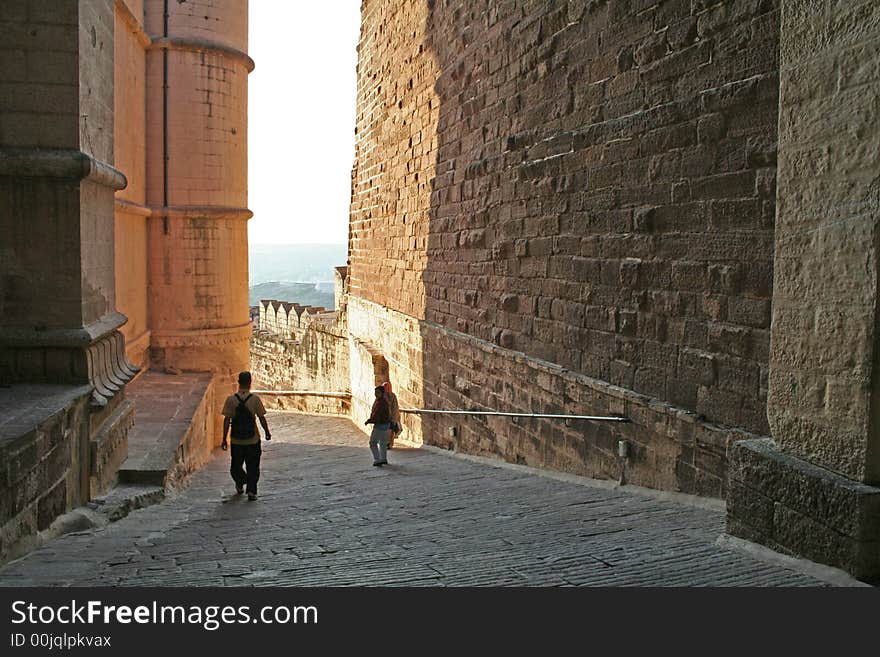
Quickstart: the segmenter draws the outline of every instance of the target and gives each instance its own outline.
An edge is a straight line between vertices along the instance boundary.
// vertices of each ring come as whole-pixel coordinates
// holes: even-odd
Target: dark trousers
[[[246,486],[247,493],[257,494],[257,484],[259,477],[259,470],[261,455],[261,447],[260,442],[252,445],[231,445],[231,460],[230,473],[237,486]],[[246,471],[241,467],[244,464]]]

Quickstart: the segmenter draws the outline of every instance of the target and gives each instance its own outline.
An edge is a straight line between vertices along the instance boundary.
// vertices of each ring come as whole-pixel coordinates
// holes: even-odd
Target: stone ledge
[[[250,74],[255,68],[255,62],[244,52],[228,45],[205,39],[177,37],[150,36],[150,49],[174,50],[192,52],[211,52],[228,57],[242,64]]]
[[[265,392],[260,394],[266,408],[271,410],[346,417],[351,417],[351,396],[326,395],[318,393],[301,395],[281,395]]]
[[[0,176],[36,178],[54,178],[74,180],[89,180],[97,184],[116,190],[126,189],[127,181],[125,175],[110,164],[78,149],[41,149],[1,148],[0,153]]]
[[[18,385],[0,390],[0,442],[0,563],[29,548],[35,534],[48,530],[58,515],[83,502],[81,486],[85,483],[77,478],[84,464],[78,460],[88,440],[88,403],[91,386],[34,385]]]
[[[727,523],[728,533],[766,546],[784,553],[800,556],[846,570],[858,578],[867,581],[880,581],[880,489],[853,481],[782,452],[769,439],[742,440],[733,445],[730,454]]]
[[[51,420],[55,415],[71,408],[79,399],[88,395],[92,390],[91,386],[60,385],[52,384],[20,384],[0,389],[0,449],[17,449],[33,439],[31,432]]]
[[[126,516],[133,511],[162,502],[166,495],[163,487],[150,485],[118,485],[109,492],[105,497],[97,499],[89,505],[90,509],[96,507],[99,511],[109,522],[113,522]]]
[[[120,520],[134,511],[162,502],[165,498],[164,488],[152,486],[117,486],[106,497],[97,499],[57,517],[49,526],[41,531],[24,535],[9,547],[8,552],[0,560],[0,564],[15,560],[44,545],[52,539],[71,533],[100,531],[110,523]]]
[[[119,468],[128,455],[128,434],[134,422],[134,404],[126,398],[104,423],[100,431],[90,440],[90,496],[93,498],[101,494],[113,485],[117,476]]]
[[[124,314],[117,311],[106,315],[88,325],[79,328],[38,330],[32,327],[0,327],[0,345],[7,347],[86,347],[99,340],[109,335],[127,323],[128,319]]]
[[[213,448],[213,376],[208,373],[194,373],[174,375],[149,371],[127,386],[127,394],[136,406],[134,424],[128,437],[128,457],[119,469],[119,481],[124,484],[134,484],[160,486],[167,488],[177,485],[191,472],[207,460]]]
[[[759,492],[764,498],[816,519],[820,523],[835,527],[836,531],[860,540],[880,540],[880,488],[864,485],[780,451],[770,438],[738,441],[732,446],[729,472],[729,479],[738,481],[744,487]]]

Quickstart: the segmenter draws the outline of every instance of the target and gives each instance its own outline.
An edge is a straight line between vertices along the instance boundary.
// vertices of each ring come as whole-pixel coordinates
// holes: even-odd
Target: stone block
[[[745,522],[759,533],[762,544],[770,541],[792,552],[820,562],[845,569],[857,577],[871,581],[880,579],[880,489],[855,482],[780,451],[770,439],[740,441],[733,444],[730,456],[729,483],[729,499],[734,500],[728,516],[737,520],[727,530],[734,535]],[[756,540],[752,532],[745,538]],[[772,503],[772,517],[768,512]]]
[[[37,504],[37,530],[41,531],[47,528],[55,518],[64,513],[67,509],[67,502],[66,498],[67,486],[66,480],[62,479],[41,496]]]
[[[772,538],[774,525],[774,510],[775,504],[773,500],[746,486],[731,483],[726,500],[728,523],[728,532],[732,534],[731,524],[734,520],[750,527],[749,535],[735,534],[753,541],[760,536],[765,540]]]

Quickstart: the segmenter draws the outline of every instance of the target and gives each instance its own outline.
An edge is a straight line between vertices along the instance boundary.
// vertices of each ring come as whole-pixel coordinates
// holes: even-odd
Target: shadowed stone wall
[[[48,0],[8,0],[0,5],[0,134],[0,305],[0,470],[4,473],[0,494],[0,562],[26,548],[34,533],[48,529],[56,517],[112,486],[120,461],[125,458],[134,408],[123,392],[136,371],[126,360],[123,335],[118,330],[127,320],[117,309],[114,267],[114,193],[127,185],[126,177],[114,167],[114,1],[52,2]]]
[[[878,175],[880,108],[880,6],[875,2],[855,0],[848,2],[783,2],[779,128],[778,202],[768,411],[773,441],[746,441],[736,446],[730,472],[731,492],[728,504],[728,532],[843,568],[863,579],[880,581],[880,352],[878,278],[880,274],[880,179]]]
[[[129,354],[139,365],[216,372],[219,395],[235,388],[229,375],[247,367],[250,327],[247,302],[246,113],[247,74],[253,67],[247,49],[247,1],[238,0],[3,0],[0,4],[0,220],[0,374],[0,415],[7,416],[20,401],[21,384],[40,383],[30,414],[3,425],[0,434],[0,472],[13,468],[6,484],[17,487],[13,502],[2,507],[0,560],[8,554],[9,541],[41,529],[58,513],[81,504],[113,484],[125,451],[135,408],[123,391],[137,370],[125,358]],[[204,396],[205,411],[192,421],[192,441],[200,445],[221,439],[213,385]],[[40,396],[76,395],[76,421],[61,418]],[[63,425],[61,439],[53,427]]]
[[[95,454],[97,463],[90,463],[89,444],[89,388],[84,387],[25,385],[2,391],[0,402],[4,411],[0,429],[0,463],[3,467],[4,476],[0,482],[0,564],[25,552],[33,535],[48,528],[57,516],[86,501],[91,493],[97,494],[107,489],[100,477],[102,455]],[[126,427],[121,433],[122,442],[121,457],[125,456]],[[90,481],[90,465],[96,477]]]
[[[778,82],[779,2],[439,2],[391,2],[365,1],[358,63],[359,100],[350,239],[351,294],[368,303],[350,304],[349,321],[354,339],[420,343],[421,349],[387,355],[390,368],[417,373],[405,379],[405,395],[429,407],[580,413],[621,412],[635,419],[630,426],[488,423],[469,418],[455,424],[459,449],[500,454],[509,459],[603,476],[617,476],[616,439],[630,440],[632,481],[661,487],[723,496],[728,446],[742,431],[767,434],[766,402],[772,272]],[[422,438],[447,445],[450,421],[424,420]],[[359,332],[373,314],[397,319],[379,339]],[[416,319],[421,336],[406,338]]]

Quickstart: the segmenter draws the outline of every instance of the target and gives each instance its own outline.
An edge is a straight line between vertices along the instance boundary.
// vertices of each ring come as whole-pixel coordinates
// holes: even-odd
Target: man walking
[[[256,423],[257,417],[262,426],[267,440],[271,440],[271,435],[265,415],[266,411],[260,398],[250,392],[252,378],[250,372],[241,372],[238,376],[239,389],[237,393],[229,396],[225,401],[222,411],[224,417],[222,449],[227,450],[227,434],[231,433],[231,461],[230,472],[235,484],[237,494],[242,494],[246,490],[250,501],[257,500],[257,486],[261,454],[260,436]]]

